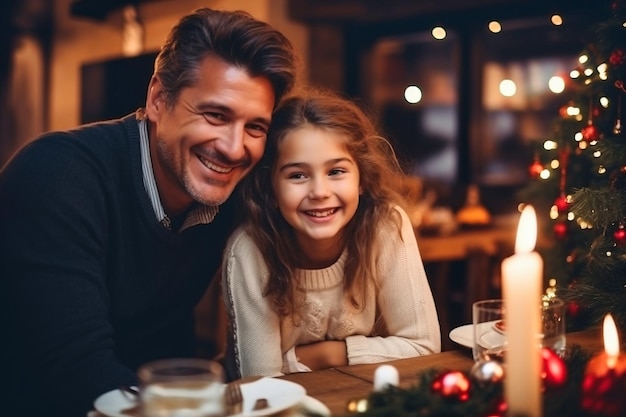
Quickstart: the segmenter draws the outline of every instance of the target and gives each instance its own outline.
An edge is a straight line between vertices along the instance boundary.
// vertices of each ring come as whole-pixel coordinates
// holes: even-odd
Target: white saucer
[[[483,334],[481,344],[484,348],[491,348],[503,346],[505,343],[505,338],[504,331],[495,324],[499,322],[499,320],[490,323],[484,323],[489,325],[492,330]],[[472,348],[474,343],[473,324],[467,324],[453,329],[449,334],[449,338],[453,341],[465,347]]]
[[[473,324],[469,324],[452,329],[449,334],[449,338],[453,341],[461,345],[469,348],[473,347]]]
[[[254,417],[274,414],[292,407],[294,408],[294,416],[304,416],[311,412],[327,417],[331,415],[330,411],[325,405],[315,398],[306,395],[306,390],[300,385],[290,381],[274,378],[264,377],[253,382],[241,384],[242,392],[244,400],[242,413],[235,415],[239,417]],[[134,414],[124,412],[137,404],[119,390],[113,390],[102,395],[95,400],[94,407],[100,413],[108,417],[138,417]],[[267,398],[270,407],[260,410],[252,410],[257,398]]]
[[[94,403],[94,408],[101,414],[110,417],[138,417],[138,413],[124,412],[131,409],[137,405],[137,401],[133,400],[119,389],[104,393],[96,399]]]
[[[307,396],[305,388],[300,385],[290,381],[275,378],[265,377],[253,382],[241,384],[243,398],[242,413],[232,416],[233,417],[253,417],[257,416],[270,415],[294,406]],[[253,410],[255,403],[258,398],[266,398],[268,402],[269,407],[259,410]]]

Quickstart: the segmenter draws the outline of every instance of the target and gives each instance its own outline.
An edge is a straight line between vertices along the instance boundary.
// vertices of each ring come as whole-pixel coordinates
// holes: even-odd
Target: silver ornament
[[[504,370],[503,365],[496,361],[490,360],[485,361],[480,361],[475,363],[472,367],[470,373],[473,378],[481,384],[502,382],[504,375]]]

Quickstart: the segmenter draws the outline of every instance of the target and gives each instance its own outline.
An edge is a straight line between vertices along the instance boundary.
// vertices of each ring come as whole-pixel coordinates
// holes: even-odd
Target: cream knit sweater
[[[395,226],[384,227],[377,233],[380,250],[375,264],[378,291],[373,284],[369,288],[364,310],[356,310],[344,296],[342,284],[346,252],[330,267],[314,270],[296,270],[307,293],[300,325],[296,326],[290,317],[281,319],[271,308],[267,300],[262,295],[269,274],[265,263],[255,244],[241,227],[231,236],[225,252],[222,276],[224,299],[230,322],[229,338],[226,356],[226,365],[231,377],[240,377],[254,375],[274,376],[306,369],[303,365],[288,360],[295,346],[325,340],[345,340],[349,364],[373,363],[440,352],[440,330],[436,309],[411,224],[406,213],[398,207],[402,219],[401,236]]]

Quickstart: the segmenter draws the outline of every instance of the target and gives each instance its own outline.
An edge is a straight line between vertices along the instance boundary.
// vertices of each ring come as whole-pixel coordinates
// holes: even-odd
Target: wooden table
[[[367,397],[373,386],[373,380],[375,369],[382,363],[374,364],[348,366],[307,373],[290,374],[280,378],[292,381],[304,386],[310,396],[319,400],[327,406],[333,415],[339,416],[347,414],[346,406],[350,399],[358,399]],[[428,369],[435,368],[458,370],[469,370],[473,364],[470,349],[464,348],[463,349],[444,352],[432,355],[386,362],[396,367],[399,371],[401,387],[407,388],[418,381],[418,374]],[[567,342],[569,346],[576,344],[591,352],[597,352],[603,350],[603,342],[601,328],[594,328],[580,332],[571,333],[567,334]]]
[[[448,235],[421,235],[417,231],[416,236],[423,262],[443,262],[467,259],[471,252],[479,250],[490,256],[498,255],[501,251],[503,245],[507,244],[512,248],[515,241],[516,225],[502,222],[490,227],[471,229],[462,229]]]

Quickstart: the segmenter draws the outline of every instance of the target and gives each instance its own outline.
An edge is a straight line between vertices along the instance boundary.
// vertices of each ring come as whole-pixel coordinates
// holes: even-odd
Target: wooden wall
[[[24,0],[4,2],[1,10],[6,21],[2,26],[2,52],[0,64],[0,107],[0,167],[4,164],[15,151],[41,133],[48,130],[67,129],[80,124],[81,94],[81,67],[86,64],[123,57],[122,43],[123,37],[122,12],[120,8],[111,10],[104,18],[79,17],[71,13],[72,0]],[[292,21],[287,14],[287,0],[143,0],[138,2],[137,11],[143,25],[144,39],[143,52],[157,51],[169,30],[181,16],[199,7],[209,7],[228,10],[242,9],[278,28],[293,42],[302,60],[302,68],[307,69],[308,53],[308,30],[305,23]],[[108,2],[96,0],[104,4]]]

